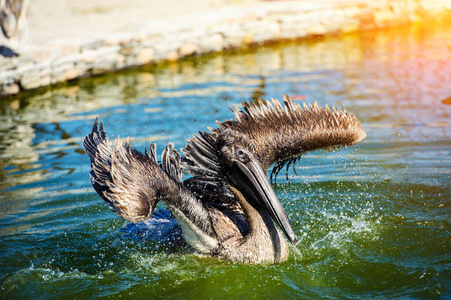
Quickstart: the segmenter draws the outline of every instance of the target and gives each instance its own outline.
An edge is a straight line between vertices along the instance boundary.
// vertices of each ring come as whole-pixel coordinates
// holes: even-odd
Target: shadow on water
[[[349,35],[260,47],[244,52],[230,52],[202,57],[192,57],[180,62],[76,81],[65,86],[2,101],[0,110],[0,298],[127,297],[198,298],[225,297],[248,298],[264,295],[269,298],[285,296],[300,298],[411,298],[450,297],[451,226],[450,222],[451,208],[450,136],[451,32],[446,26],[423,27],[419,24],[396,30]],[[306,155],[288,174],[291,184],[286,183],[284,169],[277,180],[276,190],[292,222],[300,242],[291,248],[289,262],[279,265],[246,266],[193,255],[187,245],[159,243],[147,237],[149,224],[130,225],[114,216],[90,187],[88,159],[81,147],[82,137],[89,132],[95,117],[100,116],[110,136],[131,136],[133,145],[140,150],[154,140],[160,149],[171,140],[178,149],[196,132],[232,116],[227,107],[240,104],[241,99],[280,98],[287,93],[295,99],[345,107],[361,120],[367,132],[367,139],[358,146],[336,152],[319,152]]]

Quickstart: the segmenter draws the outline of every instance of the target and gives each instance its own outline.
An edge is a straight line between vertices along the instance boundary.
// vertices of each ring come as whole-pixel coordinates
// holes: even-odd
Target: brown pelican
[[[8,57],[18,56],[18,53],[8,47],[15,46],[16,49],[22,40],[26,38],[28,27],[26,19],[26,12],[28,8],[29,0],[0,0],[0,27],[3,35],[0,35],[0,55]]]
[[[90,174],[93,187],[117,215],[131,222],[139,222],[150,218],[158,201],[164,201],[181,227],[183,238],[196,252],[227,259],[234,262],[255,263],[276,263],[288,260],[288,246],[283,234],[291,243],[296,244],[296,236],[289,219],[267,178],[267,169],[275,163],[279,167],[294,162],[307,151],[353,145],[363,140],[366,135],[361,124],[354,115],[338,108],[320,107],[315,103],[301,106],[285,96],[283,106],[278,100],[243,103],[243,109],[233,108],[235,119],[217,123],[219,127],[193,136],[183,150],[184,158],[179,154],[170,142],[165,148],[161,156],[161,165],[157,161],[155,144],[151,143],[149,152],[142,153],[132,148],[128,140],[109,141],[101,123],[99,129],[97,119],[91,133],[85,137],[83,144],[86,153],[90,156],[92,169]],[[183,170],[193,176],[182,182]],[[274,223],[283,231],[282,235]]]

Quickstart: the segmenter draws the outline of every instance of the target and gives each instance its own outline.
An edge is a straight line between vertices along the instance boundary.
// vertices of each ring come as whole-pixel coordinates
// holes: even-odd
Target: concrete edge
[[[282,6],[275,2],[267,2],[262,5],[246,8],[238,18],[236,13],[218,19],[214,19],[214,12],[209,16],[208,21],[200,22],[191,28],[176,28],[168,26],[166,30],[141,32],[137,34],[120,33],[76,46],[74,50],[51,59],[33,60],[20,57],[7,59],[8,61],[0,66],[0,97],[4,98],[28,91],[85,77],[93,76],[165,61],[174,61],[192,55],[198,55],[279,41],[386,28],[408,23],[421,22],[432,17],[451,16],[451,4],[438,0],[397,0],[368,3],[360,1],[331,4],[327,7],[308,9],[299,2],[284,2]]]

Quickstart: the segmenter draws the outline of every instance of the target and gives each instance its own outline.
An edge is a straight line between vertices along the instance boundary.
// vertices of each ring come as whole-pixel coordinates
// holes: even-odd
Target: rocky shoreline
[[[24,50],[19,57],[7,58],[0,58],[0,97],[8,97],[19,93],[76,79],[166,61],[174,61],[187,56],[198,55],[278,41],[385,28],[413,22],[422,22],[432,17],[451,16],[451,3],[437,0],[410,0],[376,1],[369,3],[360,0],[356,1],[275,1],[250,2],[239,6],[224,7],[205,12],[180,15],[171,18],[154,20],[134,31],[120,31],[98,36],[49,41],[48,48],[52,51],[42,52],[44,45]]]

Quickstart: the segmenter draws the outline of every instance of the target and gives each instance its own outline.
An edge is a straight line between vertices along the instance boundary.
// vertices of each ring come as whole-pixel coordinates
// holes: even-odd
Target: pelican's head
[[[253,145],[243,134],[226,128],[218,137],[217,143],[223,176],[227,182],[229,184],[241,192],[249,203],[258,209],[264,210],[268,212],[273,220],[277,223],[291,243],[295,244],[297,239],[289,219],[280,202],[269,182],[265,173],[262,168],[258,159],[253,154]]]

